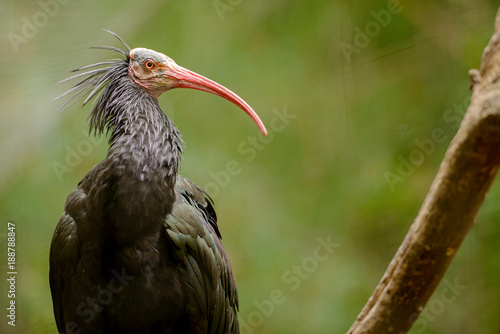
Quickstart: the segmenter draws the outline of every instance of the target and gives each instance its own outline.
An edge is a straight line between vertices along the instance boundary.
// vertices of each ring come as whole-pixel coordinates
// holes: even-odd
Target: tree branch
[[[475,218],[496,176],[500,161],[500,8],[496,17],[495,31],[483,54],[479,70],[470,70],[472,96],[470,105],[458,131],[451,143],[417,217],[378,285],[348,332],[349,334],[372,333],[405,333],[410,329],[441,280],[467,234],[475,222]]]

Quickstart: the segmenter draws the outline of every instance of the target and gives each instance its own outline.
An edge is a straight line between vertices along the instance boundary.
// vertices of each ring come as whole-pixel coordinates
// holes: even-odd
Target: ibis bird
[[[106,158],[87,173],[67,198],[63,213],[54,232],[50,250],[50,285],[57,328],[60,333],[239,333],[237,313],[238,305],[237,288],[228,257],[223,247],[212,200],[204,190],[177,173],[184,144],[179,130],[159,106],[158,98],[163,92],[175,88],[190,88],[205,91],[227,99],[245,111],[257,125],[263,135],[267,134],[264,125],[252,108],[232,91],[213,81],[180,66],[164,54],[145,48],[131,48],[117,35],[109,31],[120,41],[123,47],[100,46],[95,48],[119,53],[120,57],[79,68],[76,74],[63,81],[79,79],[75,86],[60,96],[67,99],[59,109],[64,109],[83,99],[83,105],[94,99],[93,108],[89,117],[90,131],[97,135],[110,132],[109,149]]]

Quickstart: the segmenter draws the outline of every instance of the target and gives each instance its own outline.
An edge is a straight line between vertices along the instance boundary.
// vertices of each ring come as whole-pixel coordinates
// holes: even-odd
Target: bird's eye
[[[155,66],[153,61],[151,60],[146,60],[144,64],[146,68],[151,69]]]

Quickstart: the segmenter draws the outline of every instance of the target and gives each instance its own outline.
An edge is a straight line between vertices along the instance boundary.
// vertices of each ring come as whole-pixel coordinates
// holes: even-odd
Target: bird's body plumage
[[[56,322],[59,332],[104,333],[239,333],[237,316],[238,300],[235,282],[228,259],[222,244],[212,201],[202,189],[177,173],[183,146],[181,135],[174,124],[160,109],[157,99],[131,80],[129,70],[129,50],[113,49],[127,58],[101,63],[109,66],[84,73],[82,81],[67,93],[77,100],[87,95],[86,103],[93,95],[100,94],[91,115],[91,131],[100,133],[111,131],[109,151],[105,159],[91,170],[68,197],[63,214],[54,233],[50,253],[50,281]]]

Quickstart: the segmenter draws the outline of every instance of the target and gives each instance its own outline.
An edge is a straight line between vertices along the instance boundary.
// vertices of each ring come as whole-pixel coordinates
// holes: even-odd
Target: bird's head
[[[105,30],[121,41],[124,47],[123,49],[110,46],[103,46],[91,47],[95,49],[101,49],[113,51],[121,55],[125,59],[113,59],[85,66],[73,71],[76,72],[84,71],[59,82],[60,83],[79,78],[80,80],[74,87],[56,98],[70,97],[57,109],[62,111],[83,98],[84,105],[96,96],[98,96],[90,117],[91,121],[90,128],[100,134],[114,126],[117,119],[117,111],[110,102],[118,96],[114,91],[120,85],[120,81],[128,76],[130,80],[130,84],[139,86],[152,97],[157,98],[165,91],[175,88],[190,88],[205,91],[222,97],[235,104],[242,109],[250,116],[264,136],[268,135],[267,130],[255,111],[240,97],[225,87],[211,80],[178,65],[170,58],[163,54],[146,48],[138,48],[132,49],[117,35],[111,31]]]
[[[175,88],[188,88],[200,90],[214,94],[224,98],[238,106],[248,114],[259,128],[263,135],[267,135],[266,128],[256,113],[244,100],[227,88],[201,75],[177,65],[172,59],[165,55],[156,51],[144,48],[135,48],[130,51],[129,56],[129,74],[132,81],[141,87],[151,96],[157,98],[165,91]]]
[[[176,77],[176,73],[179,67],[172,59],[161,53],[145,48],[135,48],[129,52],[129,73],[131,80],[141,87],[150,95],[157,98],[164,92],[173,88],[178,87],[178,81]]]

